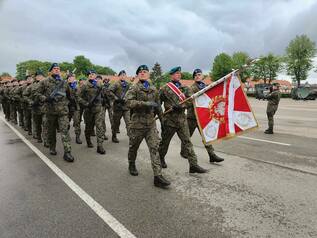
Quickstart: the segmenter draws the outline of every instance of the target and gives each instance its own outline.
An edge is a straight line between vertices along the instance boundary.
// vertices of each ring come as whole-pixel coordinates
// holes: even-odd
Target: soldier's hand
[[[145,105],[152,108],[157,108],[158,106],[158,104],[156,102],[152,101],[148,101],[144,103],[146,104]]]

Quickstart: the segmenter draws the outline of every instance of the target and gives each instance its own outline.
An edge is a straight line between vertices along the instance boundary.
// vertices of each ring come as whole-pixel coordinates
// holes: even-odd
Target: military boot
[[[209,162],[211,163],[215,163],[213,162],[218,163],[219,163],[225,160],[222,158],[221,158],[214,153],[210,153],[212,154],[209,154]]]
[[[32,135],[32,131],[30,130],[28,130],[28,135]]]
[[[101,154],[105,154],[106,152],[102,145],[98,145],[97,148],[97,153]]]
[[[107,135],[104,135],[104,140],[108,140],[109,139]]]
[[[86,140],[88,148],[93,148],[94,147],[89,136],[86,136]]]
[[[44,141],[44,147],[49,148],[49,145],[47,141]]]
[[[268,129],[263,132],[266,134],[274,134],[272,129]]]
[[[207,171],[207,170],[201,167],[197,164],[198,165],[190,165],[189,173],[206,173]]]
[[[115,133],[114,135],[113,133],[112,138],[112,142],[115,143],[119,143],[119,141]]]
[[[154,186],[162,188],[169,186],[171,183],[167,180],[161,175],[157,175],[159,176],[154,176]]]
[[[40,136],[37,140],[38,143],[42,143],[43,141],[41,137]]]
[[[163,168],[167,168],[167,165],[164,158],[160,158],[161,166]]]
[[[129,161],[129,173],[133,176],[138,176],[138,172],[136,168],[135,162],[133,161]]]
[[[72,156],[70,152],[65,152],[63,158],[65,161],[69,162],[73,162],[74,161],[74,157]]]
[[[80,138],[80,135],[76,135],[76,143],[78,144],[82,144],[82,142]]]
[[[54,148],[50,148],[50,154],[53,155],[57,155],[56,149]]]

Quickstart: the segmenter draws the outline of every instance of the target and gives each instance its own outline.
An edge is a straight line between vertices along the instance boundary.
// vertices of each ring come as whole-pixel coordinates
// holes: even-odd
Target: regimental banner
[[[193,102],[198,125],[205,144],[210,144],[218,140],[231,138],[248,130],[258,127],[258,124],[245,94],[241,86],[241,82],[235,71],[213,86],[203,92],[202,94],[196,93],[193,98]]]

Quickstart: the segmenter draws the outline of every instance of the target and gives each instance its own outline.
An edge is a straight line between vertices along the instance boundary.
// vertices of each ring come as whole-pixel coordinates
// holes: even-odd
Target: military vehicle
[[[272,88],[271,84],[267,84],[261,83],[263,84],[256,84],[255,87],[255,98],[261,100],[261,99],[263,100],[267,99],[265,97],[270,91],[271,86]]]
[[[304,86],[299,86],[301,87],[294,88],[292,89],[291,94],[292,99],[297,100],[315,100],[317,97],[317,90],[310,87]]]

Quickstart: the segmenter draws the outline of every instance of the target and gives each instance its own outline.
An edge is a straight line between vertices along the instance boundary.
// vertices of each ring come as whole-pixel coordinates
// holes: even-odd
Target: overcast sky
[[[141,64],[148,64],[151,68],[156,61],[160,63],[165,71],[176,65],[181,65],[185,71],[192,71],[196,66],[206,71],[210,69],[214,57],[222,51],[231,54],[236,51],[244,51],[254,57],[271,52],[278,54],[283,54],[290,40],[299,34],[306,34],[317,43],[317,0],[239,0],[235,1],[215,0],[133,0],[81,0],[0,0],[0,72],[9,72],[14,74],[16,63],[30,59],[35,59],[49,61],[71,61],[77,55],[86,55],[93,63],[111,67],[116,71],[126,69],[130,74],[134,74],[137,66]],[[311,73],[308,81],[317,83],[317,73]]]

